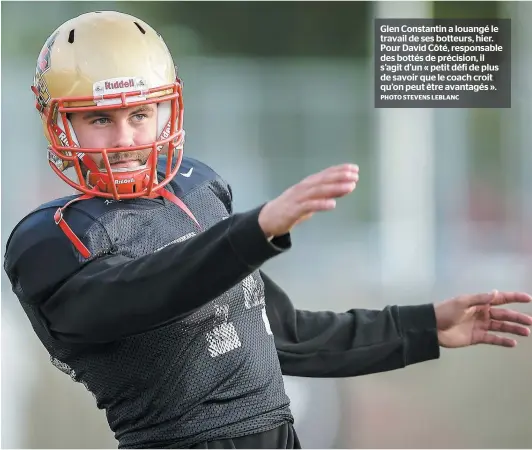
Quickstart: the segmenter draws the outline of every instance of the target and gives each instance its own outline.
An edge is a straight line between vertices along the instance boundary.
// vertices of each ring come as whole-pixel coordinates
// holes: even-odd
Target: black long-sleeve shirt
[[[291,247],[289,234],[268,242],[258,224],[259,208],[239,215],[232,212],[230,188],[213,170],[197,161],[184,158],[183,169],[193,175],[176,179],[168,187],[188,205],[205,231],[199,233],[191,219],[175,205],[163,199],[110,202],[94,199],[72,204],[64,215],[69,225],[93,255],[87,261],[80,256],[53,220],[53,212],[70,199],[62,199],[43,206],[24,219],[15,229],[7,246],[5,269],[25,311],[56,366],[87,387],[95,397],[99,407],[107,409],[107,417],[121,447],[147,448],[174,445],[188,446],[198,442],[267,430],[292,418],[281,374],[320,377],[345,377],[391,370],[440,356],[433,306],[389,307],[382,311],[352,310],[344,313],[297,311],[285,293],[260,268],[263,263]]]

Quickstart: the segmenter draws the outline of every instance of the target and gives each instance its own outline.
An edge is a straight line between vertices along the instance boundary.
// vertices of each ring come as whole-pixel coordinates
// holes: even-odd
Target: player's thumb
[[[495,289],[490,292],[470,296],[469,299],[469,306],[479,306],[488,304],[492,303],[496,299],[499,294],[498,290]]]

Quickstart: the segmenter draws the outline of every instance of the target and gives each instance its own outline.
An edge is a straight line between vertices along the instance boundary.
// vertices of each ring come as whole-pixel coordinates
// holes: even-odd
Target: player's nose
[[[134,131],[131,126],[127,123],[120,123],[120,122],[116,124],[115,129],[113,147],[117,148],[118,147],[129,147],[134,146]]]

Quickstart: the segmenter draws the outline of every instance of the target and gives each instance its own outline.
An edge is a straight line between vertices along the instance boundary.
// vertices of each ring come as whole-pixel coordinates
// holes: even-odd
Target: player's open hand
[[[486,344],[507,347],[513,347],[518,344],[514,339],[496,335],[491,332],[507,333],[519,336],[529,336],[531,331],[528,327],[532,325],[532,317],[510,309],[496,308],[496,306],[512,303],[530,303],[532,299],[529,294],[518,292],[495,292],[470,295],[464,295],[441,302],[435,306],[439,342],[442,347],[456,348],[479,344]]]
[[[267,203],[263,208],[259,216],[259,223],[267,237],[280,236],[287,233],[297,224],[311,217],[314,213],[334,209],[336,205],[336,199],[351,193],[355,188],[359,178],[359,169],[357,165],[345,164],[326,169],[310,176],[288,189],[275,199]]]

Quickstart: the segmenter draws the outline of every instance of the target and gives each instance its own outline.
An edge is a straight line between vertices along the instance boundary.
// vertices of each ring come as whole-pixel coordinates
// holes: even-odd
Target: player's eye
[[[136,114],[133,116],[136,121],[141,121],[146,118],[147,118],[147,115],[145,114]]]
[[[106,123],[108,123],[109,119],[107,118],[101,117],[103,118],[98,118],[92,121],[91,124],[97,124],[102,125]]]

